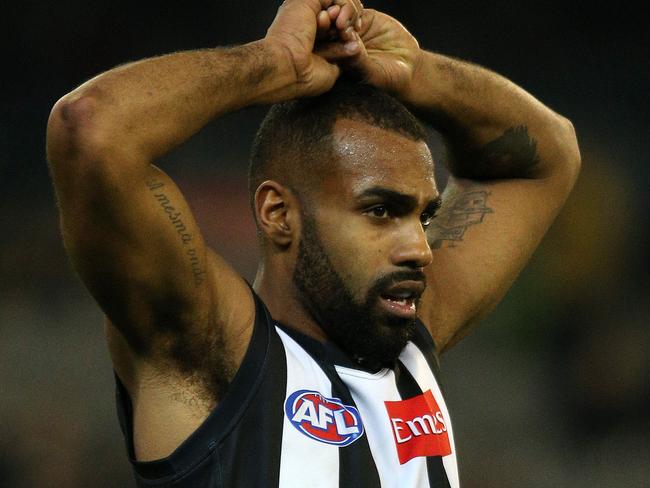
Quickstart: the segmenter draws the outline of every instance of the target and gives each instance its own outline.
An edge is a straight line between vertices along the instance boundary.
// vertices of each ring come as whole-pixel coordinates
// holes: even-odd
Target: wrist
[[[427,55],[430,54],[419,48],[414,58],[412,74],[408,83],[400,94],[399,98],[406,103],[417,107],[422,105],[423,101],[423,88],[426,92],[430,92],[432,86],[430,82],[430,73],[428,69]]]
[[[255,96],[251,103],[263,105],[276,103],[299,97],[299,85],[293,59],[289,50],[277,42],[266,38],[241,46],[244,48],[256,51],[264,67],[256,82]]]

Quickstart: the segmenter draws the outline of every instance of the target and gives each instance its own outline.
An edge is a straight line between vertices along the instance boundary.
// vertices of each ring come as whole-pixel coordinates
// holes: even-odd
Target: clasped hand
[[[408,90],[421,55],[417,40],[395,19],[379,11],[364,8],[359,0],[286,0],[281,6],[275,19],[267,33],[266,39],[279,43],[289,54],[295,69],[298,83],[302,85],[307,95],[315,95],[330,89],[342,72],[348,72],[373,85],[399,96]]]

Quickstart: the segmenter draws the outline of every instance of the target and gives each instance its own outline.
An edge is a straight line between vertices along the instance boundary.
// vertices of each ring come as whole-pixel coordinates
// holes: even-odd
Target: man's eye
[[[381,206],[376,206],[370,209],[369,209],[368,213],[372,215],[373,217],[384,218],[388,216],[388,210],[386,206],[385,206],[379,205]]]
[[[431,214],[426,212],[421,214],[420,219],[421,222],[424,228],[428,227],[433,219],[435,218],[435,214]]]

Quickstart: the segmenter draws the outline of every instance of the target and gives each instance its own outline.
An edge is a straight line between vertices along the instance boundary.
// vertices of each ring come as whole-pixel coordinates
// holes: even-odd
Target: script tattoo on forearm
[[[447,247],[456,247],[457,243],[461,242],[466,231],[470,226],[482,223],[486,215],[494,211],[487,206],[487,200],[490,193],[483,190],[473,190],[465,192],[453,197],[449,203],[442,208],[440,212],[432,222],[428,231],[429,235],[429,244],[432,249],[438,249],[442,247],[444,242],[448,242]]]
[[[147,186],[168,217],[171,224],[177,233],[182,243],[186,248],[186,254],[190,264],[195,286],[201,285],[204,280],[205,270],[201,265],[198,252],[193,245],[193,237],[186,227],[183,221],[181,212],[175,209],[168,197],[163,191],[164,183],[154,179],[150,179],[145,182]]]

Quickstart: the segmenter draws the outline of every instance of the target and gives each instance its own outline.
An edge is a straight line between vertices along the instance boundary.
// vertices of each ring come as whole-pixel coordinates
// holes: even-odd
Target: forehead
[[[379,186],[393,189],[402,193],[428,198],[437,195],[434,177],[434,163],[429,149],[425,141],[414,141],[393,131],[382,129],[357,120],[341,119],[334,124],[332,147],[334,158],[331,176],[323,183],[336,193],[356,193],[368,187]]]

